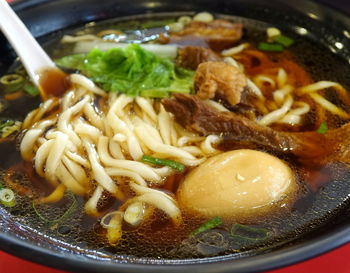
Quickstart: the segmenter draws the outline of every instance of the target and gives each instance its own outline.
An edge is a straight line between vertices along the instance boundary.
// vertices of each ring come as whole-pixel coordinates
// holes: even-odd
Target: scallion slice
[[[267,238],[269,231],[268,229],[262,228],[253,227],[245,225],[240,224],[236,224],[234,225],[233,225],[230,232],[233,237],[237,236],[248,239],[249,240],[262,240]]]
[[[23,88],[25,91],[27,93],[32,96],[35,96],[39,94],[39,90],[38,88],[34,86],[29,84],[25,84]]]
[[[182,164],[178,162],[171,160],[158,158],[146,155],[143,155],[142,159],[141,157],[141,161],[148,163],[155,164],[155,165],[168,166],[180,172],[182,172],[185,170],[185,166]]]
[[[198,228],[192,232],[192,235],[196,235],[203,232],[216,227],[223,224],[223,222],[220,217],[216,217],[218,216],[214,217],[208,221],[206,222]]]
[[[326,121],[323,121],[320,125],[316,132],[320,134],[324,134],[328,131],[328,127]]]
[[[0,203],[7,207],[12,207],[16,204],[16,200],[14,192],[10,189],[6,188],[2,188],[0,191]]]
[[[258,45],[258,49],[265,51],[276,52],[282,52],[284,48],[283,45],[276,43],[272,43],[260,42]]]
[[[0,83],[4,85],[14,85],[19,84],[23,82],[24,82],[24,77],[18,74],[7,74],[9,75],[4,75],[4,76],[0,78]]]
[[[283,45],[285,47],[290,47],[294,42],[295,41],[291,38],[284,35],[279,35],[274,37],[273,36],[272,40],[277,43]]]

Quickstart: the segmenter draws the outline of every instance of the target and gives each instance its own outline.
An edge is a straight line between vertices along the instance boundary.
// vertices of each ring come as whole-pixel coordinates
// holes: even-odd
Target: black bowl
[[[152,1],[144,0],[106,0],[102,1],[88,0],[27,0],[15,3],[13,7],[34,35],[41,41],[46,41],[60,34],[60,30],[83,25],[88,22],[124,16],[151,13],[181,11],[207,11],[250,18],[273,24],[297,33],[299,29],[303,28],[308,30],[306,38],[318,43],[326,50],[346,61],[350,61],[350,20],[345,13],[339,12],[315,2],[304,0],[285,1],[269,0],[198,0],[176,1],[156,0]],[[238,256],[224,256],[194,260],[148,260],[136,259],[126,262],[118,256],[114,259],[97,257],[89,253],[73,250],[63,244],[54,245],[45,234],[35,232],[24,224],[16,222],[7,212],[1,209],[0,218],[0,249],[25,259],[60,269],[85,272],[217,272],[255,272],[269,270],[305,260],[335,248],[350,241],[350,206],[345,204],[327,222],[316,230],[307,233],[295,240],[269,251]],[[15,55],[3,36],[0,35],[0,75],[13,62]],[[336,6],[341,2],[329,2]],[[337,47],[337,43],[341,43],[342,47]]]

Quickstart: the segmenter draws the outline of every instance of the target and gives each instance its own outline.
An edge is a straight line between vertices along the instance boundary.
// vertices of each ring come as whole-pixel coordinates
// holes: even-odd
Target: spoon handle
[[[39,71],[44,68],[56,68],[55,64],[41,47],[23,23],[11,8],[5,0],[0,0],[0,28],[9,41],[20,58],[24,66],[32,80],[35,85],[39,86]]]

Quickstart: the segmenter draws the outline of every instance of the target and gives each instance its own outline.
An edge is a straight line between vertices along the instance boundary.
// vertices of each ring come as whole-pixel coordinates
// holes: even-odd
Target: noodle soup
[[[85,254],[97,249],[101,257],[114,255],[149,258],[179,259],[208,257],[276,247],[298,237],[301,230],[321,225],[347,197],[350,186],[346,179],[350,160],[347,141],[350,97],[346,89],[348,83],[338,81],[336,74],[323,72],[321,67],[308,68],[302,49],[312,46],[314,60],[332,58],[314,45],[264,24],[238,18],[216,18],[211,14],[200,14],[153,21],[110,22],[64,36],[53,54],[58,65],[68,72],[66,92],[59,94],[46,93],[42,101],[22,70],[2,77],[3,98],[8,106],[2,128],[2,151],[8,151],[11,160],[2,161],[3,187],[14,194],[15,203],[5,202],[9,212],[39,231],[44,231],[64,244],[80,247]],[[18,104],[34,101],[19,115],[14,114]],[[158,32],[149,34],[156,27]]]

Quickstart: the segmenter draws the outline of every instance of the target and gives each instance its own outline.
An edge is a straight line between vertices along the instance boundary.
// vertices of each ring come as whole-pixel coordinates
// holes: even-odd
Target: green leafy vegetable
[[[326,121],[323,121],[320,125],[316,132],[320,134],[324,134],[328,131],[328,127]]]
[[[282,52],[284,49],[283,45],[275,43],[271,43],[261,42],[258,45],[258,49],[265,51],[276,52]]]
[[[142,156],[141,161],[148,163],[155,164],[155,165],[168,166],[180,172],[182,172],[185,170],[185,166],[182,164],[178,162],[172,160],[157,158],[151,156],[145,155]]]
[[[223,224],[223,222],[220,217],[214,217],[208,221],[192,232],[192,235],[196,235],[203,232],[216,227]]]
[[[77,69],[101,86],[104,90],[114,92],[121,92],[131,96],[135,96],[142,95],[150,97],[162,97],[167,96],[169,92],[191,93],[192,89],[194,72],[186,69],[180,69],[176,67],[172,60],[168,58],[162,58],[144,49],[136,44],[130,44],[126,49],[114,48],[104,52],[98,49],[92,49],[89,53],[73,55],[64,57],[55,62],[60,66],[72,69]]]
[[[39,94],[39,89],[36,87],[30,84],[25,84],[23,87],[23,88],[26,92],[27,93],[32,96],[35,96]]]
[[[285,47],[290,47],[294,42],[295,41],[291,38],[283,35],[280,35],[272,37],[272,40],[277,43],[283,45]]]
[[[0,188],[0,203],[5,206],[8,207],[12,207],[16,204],[16,200],[14,192],[10,189],[6,188],[2,188],[1,190]]]

